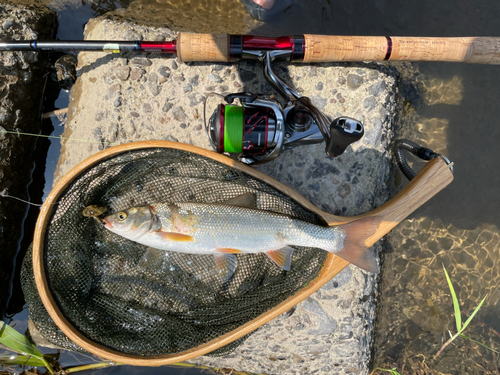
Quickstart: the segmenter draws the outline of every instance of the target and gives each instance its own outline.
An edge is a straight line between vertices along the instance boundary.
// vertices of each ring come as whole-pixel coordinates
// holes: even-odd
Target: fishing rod
[[[427,38],[415,37],[381,37],[306,35],[283,36],[274,38],[261,36],[216,34],[179,33],[176,40],[159,42],[149,41],[26,41],[0,42],[0,51],[100,51],[118,53],[131,51],[176,54],[181,61],[228,62],[255,58],[263,63],[265,79],[286,101],[285,106],[271,96],[245,92],[228,94],[224,98],[225,104],[220,104],[207,121],[204,108],[205,131],[214,149],[220,153],[227,153],[246,164],[261,164],[276,159],[283,150],[303,145],[324,142],[326,154],[333,158],[341,155],[350,144],[360,140],[364,133],[364,125],[357,120],[344,115],[332,120],[318,109],[309,98],[301,95],[279,78],[272,70],[271,63],[276,60],[311,63],[320,62],[364,61],[448,61],[491,64],[500,64],[500,38],[490,37]],[[239,99],[240,105],[232,104],[235,99]]]
[[[306,63],[356,61],[435,61],[489,64],[500,64],[500,37],[399,37],[377,36],[345,36],[313,35],[309,34],[277,37],[270,37],[246,35],[208,34],[186,33],[180,32],[176,40],[160,42],[145,41],[22,41],[0,42],[0,51],[100,51],[117,53],[131,51],[176,54],[181,61],[230,62],[245,59],[259,59],[267,52],[272,52],[273,59]]]

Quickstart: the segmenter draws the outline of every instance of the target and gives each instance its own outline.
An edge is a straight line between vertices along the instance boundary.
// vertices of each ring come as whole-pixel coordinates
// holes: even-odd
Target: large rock
[[[28,200],[28,185],[30,184],[34,160],[32,155],[36,140],[26,136],[6,133],[4,131],[39,134],[41,123],[41,108],[44,80],[47,65],[46,55],[33,52],[0,52],[0,193],[11,195]],[[0,198],[0,316],[3,316],[6,304],[9,300],[13,274],[23,230],[23,225],[28,209],[26,204],[10,198]],[[7,41],[41,39],[50,39],[56,25],[56,16],[54,12],[44,7],[32,6],[16,6],[0,4],[0,40]]]
[[[142,140],[173,140],[211,149],[203,127],[203,102],[209,93],[249,92],[273,94],[273,89],[265,82],[260,63],[244,61],[232,64],[190,63],[184,64],[174,58],[166,58],[158,54],[128,54],[80,53],[79,58],[78,79],[71,93],[65,137],[56,180],[89,156],[111,145]],[[348,148],[344,155],[335,159],[326,156],[323,144],[298,148],[284,152],[280,158],[258,169],[294,189],[322,210],[339,215],[355,215],[370,211],[390,198],[386,183],[391,173],[388,148],[392,135],[391,128],[395,110],[395,71],[381,65],[353,65],[323,64],[276,64],[276,70],[281,77],[305,96],[309,96],[320,109],[332,117],[344,115],[360,119],[365,126],[365,137]],[[319,291],[299,304],[293,314],[285,314],[265,325],[227,357],[202,357],[189,361],[196,364],[228,368],[256,373],[331,374],[367,373],[375,302],[376,277],[351,265]],[[169,29],[141,27],[128,23],[119,24],[105,19],[93,19],[87,24],[85,36],[86,40],[168,40],[177,35]],[[208,116],[214,108],[214,97],[210,96],[207,105]],[[376,244],[375,251],[381,250]]]

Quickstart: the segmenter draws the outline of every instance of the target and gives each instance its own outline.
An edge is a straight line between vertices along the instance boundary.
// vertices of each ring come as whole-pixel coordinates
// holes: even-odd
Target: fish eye
[[[127,217],[128,216],[126,212],[120,212],[117,214],[117,218],[121,221],[125,220]]]

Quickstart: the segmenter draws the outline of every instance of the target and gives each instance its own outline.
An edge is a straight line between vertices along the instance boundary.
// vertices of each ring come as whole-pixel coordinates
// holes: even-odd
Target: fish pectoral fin
[[[164,240],[179,242],[192,242],[195,240],[192,236],[179,233],[172,232],[168,232],[158,231],[154,234]]]
[[[226,205],[230,205],[249,208],[255,208],[255,205],[256,197],[254,193],[245,193],[243,194],[225,201],[220,203]]]
[[[227,282],[231,278],[235,271],[237,267],[237,259],[234,254],[226,253],[214,253],[214,257],[216,265],[223,282]]]
[[[275,250],[270,250],[266,252],[266,255],[275,263],[281,268],[287,271],[291,270],[290,269],[291,261],[291,257],[294,249],[288,246]]]

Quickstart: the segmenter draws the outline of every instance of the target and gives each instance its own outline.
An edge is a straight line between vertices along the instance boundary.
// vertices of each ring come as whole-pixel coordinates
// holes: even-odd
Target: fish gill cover
[[[221,202],[245,193],[255,193],[257,209],[277,212],[312,223],[322,224],[316,215],[270,185],[243,172],[206,157],[178,149],[154,148],[126,152],[100,162],[79,175],[61,195],[50,219],[44,242],[44,261],[49,287],[60,309],[73,326],[92,341],[123,353],[147,356],[178,353],[195,347],[236,329],[282,302],[299,290],[318,275],[328,253],[318,249],[297,247],[293,254],[290,272],[281,270],[264,254],[238,254],[238,266],[233,276],[225,283],[218,274],[213,255],[192,255],[173,252],[159,252],[155,259],[148,259],[148,247],[128,240],[107,230],[95,219],[81,214],[88,205],[108,206],[107,214],[153,202],[193,202],[208,203]],[[30,250],[23,263],[22,282],[30,317],[44,338],[56,345],[73,350],[82,350],[68,339],[52,321],[42,303],[35,285]],[[217,350],[214,355],[226,354],[243,342],[244,338]]]

